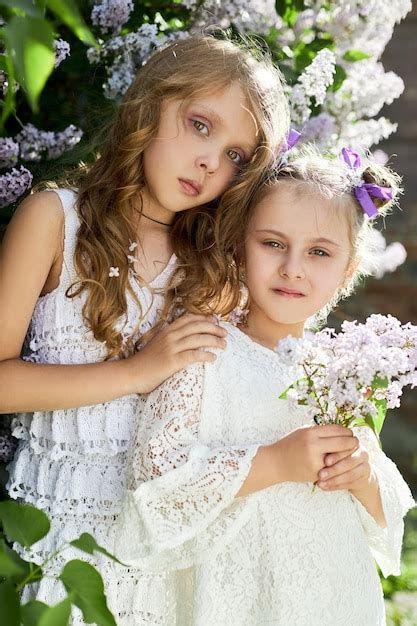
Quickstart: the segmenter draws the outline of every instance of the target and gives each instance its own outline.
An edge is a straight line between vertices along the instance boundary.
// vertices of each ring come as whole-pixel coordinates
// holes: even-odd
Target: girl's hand
[[[185,314],[160,331],[145,347],[124,361],[129,368],[129,375],[132,381],[132,393],[147,393],[151,391],[176,372],[194,362],[215,361],[216,355],[206,349],[209,348],[225,348],[227,331],[216,324],[212,316]]]
[[[324,459],[324,466],[319,472],[319,477],[318,486],[325,490],[349,490],[353,493],[362,491],[368,489],[371,484],[375,479],[374,473],[371,466],[368,453],[361,443],[353,452],[348,454],[341,452],[337,452],[326,455]]]
[[[332,453],[325,456],[324,462],[325,466],[319,472],[319,480],[317,484],[321,489],[328,491],[345,489],[350,491],[353,496],[362,503],[369,513],[382,528],[386,527],[386,521],[381,499],[378,480],[377,476],[369,459],[369,455],[366,449],[360,444],[351,454],[337,453]]]
[[[307,426],[296,429],[283,437],[273,445],[276,461],[281,482],[289,481],[302,482],[317,482],[318,474],[325,463],[324,459],[332,454],[340,455],[344,458],[353,453],[358,447],[358,440],[350,429],[337,425],[325,425],[321,426]]]

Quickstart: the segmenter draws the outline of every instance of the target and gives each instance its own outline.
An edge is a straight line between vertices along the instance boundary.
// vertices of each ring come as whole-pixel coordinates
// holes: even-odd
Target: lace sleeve
[[[403,519],[409,509],[415,506],[410,490],[396,466],[383,452],[370,428],[366,427],[354,428],[355,433],[369,453],[371,462],[375,470],[378,479],[383,508],[387,524],[386,528],[381,528],[361,503],[357,499],[353,498],[368,539],[368,543],[375,559],[379,566],[384,576],[400,575],[401,551],[404,529]]]
[[[217,553],[242,526],[251,514],[248,499],[235,497],[247,475],[258,446],[211,447],[199,439],[199,431],[203,394],[207,396],[208,407],[214,394],[208,389],[204,389],[204,365],[197,364],[177,373],[149,395],[131,453],[131,479],[123,503],[116,546],[116,552],[121,560],[146,570],[185,568],[200,562],[209,554]]]

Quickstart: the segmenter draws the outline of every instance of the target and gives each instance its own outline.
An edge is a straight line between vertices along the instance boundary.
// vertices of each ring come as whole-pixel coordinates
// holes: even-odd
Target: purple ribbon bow
[[[290,128],[289,133],[286,139],[286,149],[287,151],[292,149],[296,144],[299,140],[301,136],[301,133],[292,128]]]
[[[393,196],[391,188],[387,187],[382,187],[376,184],[370,183],[363,183],[353,188],[354,194],[362,209],[366,215],[370,218],[377,216],[378,212],[377,208],[371,198],[377,198],[387,200],[391,200]],[[348,148],[342,148],[342,157],[345,162],[351,169],[356,170],[361,167],[361,159],[359,153]]]

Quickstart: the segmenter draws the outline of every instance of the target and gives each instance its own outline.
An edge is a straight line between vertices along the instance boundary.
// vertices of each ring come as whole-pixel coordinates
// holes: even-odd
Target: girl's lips
[[[278,289],[273,289],[274,293],[283,297],[290,298],[297,298],[304,297],[304,294],[300,292],[289,290],[284,289],[280,289],[276,288]]]
[[[201,186],[198,182],[185,179],[179,179],[179,181],[181,185],[184,192],[188,195],[195,196],[199,195],[199,194],[201,190]]]

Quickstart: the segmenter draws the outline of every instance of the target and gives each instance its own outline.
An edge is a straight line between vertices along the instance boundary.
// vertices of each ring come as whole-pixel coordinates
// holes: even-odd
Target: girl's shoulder
[[[238,370],[254,368],[258,370],[267,370],[278,363],[277,354],[272,350],[254,341],[239,328],[231,323],[222,321],[218,324],[227,331],[226,342],[226,347],[224,350],[220,349],[215,350],[217,358],[213,363],[213,369],[222,374],[226,371],[234,369]],[[207,365],[211,368],[211,364]]]

